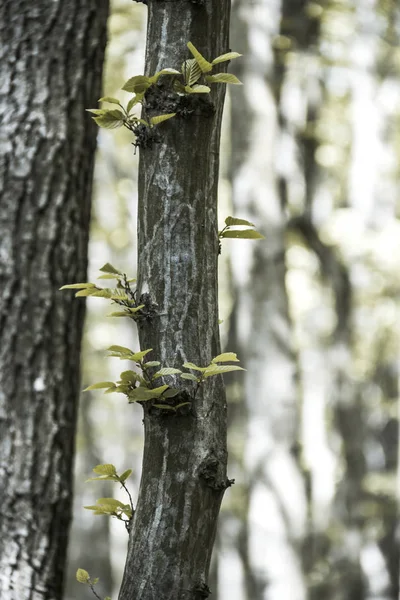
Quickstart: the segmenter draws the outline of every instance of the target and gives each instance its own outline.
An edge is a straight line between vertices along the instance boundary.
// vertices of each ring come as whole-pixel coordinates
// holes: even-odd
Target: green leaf
[[[106,263],[98,270],[100,271],[109,274],[111,274],[123,276],[123,273],[117,269],[112,265],[110,263]]]
[[[131,470],[133,469],[129,469],[125,471],[119,476],[119,480],[124,483],[129,478],[133,471]]]
[[[176,412],[176,408],[170,405],[164,404],[155,404],[153,405],[156,409],[157,408],[164,410]]]
[[[105,273],[107,274],[102,275],[96,278],[99,279],[114,279],[119,280],[123,277],[120,275],[113,274],[109,273]]]
[[[93,384],[89,386],[83,390],[84,392],[94,390],[100,389],[104,389],[115,388],[116,386],[114,382],[98,382],[100,383]]]
[[[124,113],[118,109],[111,109],[113,110],[108,110],[102,115],[96,116],[98,117],[93,117],[93,119],[99,127],[110,129],[120,128],[124,124],[125,117]]]
[[[215,375],[223,374],[234,371],[242,371],[246,370],[241,367],[234,365],[218,365],[212,364],[211,366],[207,367],[207,368],[203,376],[204,378],[205,379]]]
[[[230,361],[235,362],[239,362],[239,359],[238,359],[236,354],[231,352],[227,352],[219,355],[212,359],[211,363],[226,362]]]
[[[97,101],[102,102],[106,102],[114,104],[120,105],[120,101],[114,97],[106,96],[101,98]]]
[[[152,85],[152,81],[150,77],[139,75],[131,78],[126,82],[122,88],[122,90],[133,93],[139,94],[143,93]]]
[[[116,476],[117,472],[116,473],[116,468],[113,464],[107,463],[103,464],[100,464],[93,468],[93,472],[99,475]]]
[[[254,227],[254,224],[244,219],[237,218],[230,216],[229,216],[225,219],[225,223],[227,227],[243,225]]]
[[[182,407],[185,406],[190,405],[190,402],[184,402],[179,404],[174,407],[175,409],[176,410],[177,410]]]
[[[126,110],[128,114],[129,114],[133,107],[139,103],[140,101],[139,99],[138,101],[138,96],[136,95],[129,100]]]
[[[173,368],[163,368],[153,375],[152,379],[154,380],[155,379],[161,377],[170,375],[179,374],[181,373],[181,370]]]
[[[221,83],[238,85],[242,85],[242,83],[235,75],[228,73],[219,73],[214,75],[206,76],[206,81],[209,83]]]
[[[212,65],[216,65],[216,64],[228,61],[242,56],[243,55],[236,52],[228,52],[217,57],[212,61]]]
[[[193,58],[194,59],[189,59],[185,60],[182,66],[181,70],[184,77],[185,84],[191,86],[195,84],[201,76],[202,72],[197,61]]]
[[[143,363],[142,367],[145,369],[152,367],[155,367],[160,366],[161,363],[158,361],[147,361],[149,362]]]
[[[205,371],[207,367],[200,367],[190,362],[185,362],[183,365],[183,367],[190,369],[195,370],[202,372],[204,372]]]
[[[161,75],[173,75],[177,74],[180,75],[180,72],[175,69],[171,68],[165,68],[155,73],[151,78],[150,76],[151,83],[156,83]]]
[[[117,312],[113,312],[107,315],[107,317],[131,317],[131,316],[130,312],[126,311],[125,312],[121,311],[115,311]]]
[[[82,569],[79,568],[76,572],[76,579],[79,583],[86,584],[87,584],[90,578],[89,574],[86,570]]]
[[[120,376],[121,381],[125,383],[127,382],[130,383],[134,383],[139,380],[138,379],[139,375],[135,372],[131,370],[128,370],[121,373]]]
[[[164,114],[155,116],[150,119],[150,123],[153,125],[157,125],[163,122],[172,118],[177,114],[175,113],[170,113],[168,114]]]
[[[106,113],[107,111],[107,109],[85,109],[86,111],[96,115],[102,115]]]
[[[264,239],[264,236],[257,231],[250,229],[244,230],[227,230],[220,234],[220,238],[225,238],[246,239]]]
[[[62,286],[59,290],[72,289],[79,289],[96,288],[95,284],[91,283],[77,283],[75,284],[70,284]]]
[[[152,399],[159,398],[162,394],[169,386],[165,385],[157,388],[151,389],[146,388],[142,387],[137,388],[129,393],[129,401],[132,402],[143,401],[147,401]]]
[[[99,579],[100,578],[95,578],[91,580],[91,584],[94,585],[96,585],[98,583]]]
[[[126,505],[120,501],[112,497],[108,498],[100,498],[95,501],[99,504],[111,506],[115,508],[120,508],[124,509]]]
[[[85,297],[93,295],[93,294],[100,289],[95,286],[93,287],[92,287],[80,290],[80,291],[75,294],[75,297]]]
[[[199,380],[196,376],[190,373],[182,373],[180,377],[183,379],[194,381],[194,382],[198,382]]]
[[[109,299],[112,299],[113,294],[113,290],[112,290],[108,288],[98,288],[87,295],[98,297],[101,297]],[[81,292],[78,293],[81,294]]]
[[[144,357],[145,356],[152,351],[152,349],[149,349],[133,354],[131,358],[129,359],[138,362],[140,362]]]
[[[207,61],[190,41],[189,43],[188,41],[187,46],[189,50],[192,54],[196,60],[200,68],[203,73],[206,73],[212,70],[212,64]]]
[[[133,355],[133,351],[128,348],[121,346],[117,345],[113,345],[106,349],[110,352],[116,353],[124,355]]]
[[[210,93],[210,91],[211,91],[209,87],[204,85],[195,85],[191,87],[187,85],[184,87],[184,91],[189,94],[204,93]]]
[[[178,395],[181,391],[180,389],[174,388],[170,388],[163,392],[162,396],[163,400],[165,398],[172,398]]]

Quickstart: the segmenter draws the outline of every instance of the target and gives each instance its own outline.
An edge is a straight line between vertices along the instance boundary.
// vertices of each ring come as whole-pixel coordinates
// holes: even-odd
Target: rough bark
[[[138,254],[138,294],[148,293],[157,306],[157,316],[139,325],[141,349],[153,348],[151,359],[160,360],[163,366],[180,367],[186,359],[203,366],[219,353],[217,290],[218,239],[217,234],[217,194],[220,127],[225,86],[218,86],[211,96],[216,112],[205,114],[201,109],[187,118],[177,118],[160,126],[161,142],[150,149],[141,150],[139,175]],[[161,416],[146,408],[144,416],[145,438],[142,476],[137,508],[130,537],[127,561],[119,600],[182,599],[208,597],[207,579],[218,514],[226,482],[226,402],[222,379],[209,379],[197,395],[188,415]],[[146,75],[167,66],[178,67],[189,55],[185,44],[190,40],[208,59],[228,51],[229,0],[195,2],[181,1],[169,2],[150,0],[147,32]]]
[[[71,479],[77,399],[79,391],[79,353],[84,307],[70,295],[58,293],[58,288],[64,283],[85,280],[92,175],[96,130],[84,109],[95,104],[100,94],[101,72],[106,36],[108,1],[46,0],[37,1],[0,2],[0,76],[1,80],[0,105],[1,124],[0,167],[0,518],[0,597],[4,600],[58,600],[62,597],[64,567],[71,510]]]

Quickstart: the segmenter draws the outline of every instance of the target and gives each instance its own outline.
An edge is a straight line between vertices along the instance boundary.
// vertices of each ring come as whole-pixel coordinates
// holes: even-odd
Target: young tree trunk
[[[138,249],[138,295],[148,294],[152,302],[157,303],[157,315],[139,326],[141,349],[153,348],[151,359],[161,361],[162,366],[181,367],[186,360],[204,366],[220,352],[217,295],[218,238],[217,233],[217,195],[220,127],[225,89],[221,84],[211,94],[215,111],[204,110],[204,99],[188,118],[176,118],[159,127],[163,140],[149,149],[141,150],[139,180]],[[209,592],[206,584],[219,509],[226,484],[226,404],[223,383],[219,376],[206,381],[193,400],[191,410],[184,416],[158,416],[144,408],[145,440],[142,477],[137,507],[130,538],[127,561],[119,599],[124,600],[148,600],[156,598],[166,600],[206,598]],[[178,68],[189,55],[185,44],[190,40],[208,60],[229,50],[228,39],[230,0],[198,2],[169,2],[149,0],[146,60],[146,75],[168,66]],[[188,391],[193,394],[195,385],[189,384]]]
[[[100,94],[101,72],[106,38],[107,0],[41,0],[37,2],[17,0],[0,4],[0,76],[1,80],[0,111],[2,116],[0,156],[0,410],[0,596],[2,600],[54,600],[62,597],[64,567],[71,509],[71,479],[77,399],[79,392],[79,355],[84,308],[69,295],[59,293],[58,288],[66,282],[85,280],[92,175],[96,130],[85,112],[86,106],[93,106]]]

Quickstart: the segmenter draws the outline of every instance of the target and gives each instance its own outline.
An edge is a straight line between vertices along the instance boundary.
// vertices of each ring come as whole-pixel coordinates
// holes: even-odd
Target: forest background
[[[226,376],[229,411],[229,474],[237,483],[225,494],[214,555],[210,586],[215,600],[394,599],[399,596],[399,535],[397,517],[399,490],[399,459],[400,221],[399,185],[400,129],[400,8],[395,0],[320,0],[234,0],[232,13],[231,48],[244,56],[229,66],[245,86],[230,86],[225,115],[221,153],[220,225],[228,214],[251,220],[266,237],[263,241],[224,240],[220,260],[220,310],[222,345],[237,353],[247,374]],[[131,490],[137,496],[141,465],[142,431],[140,407],[123,403],[120,396],[90,392],[82,396],[77,445],[74,521],[71,534],[66,600],[92,597],[73,577],[79,566],[100,577],[100,596],[119,589],[128,537],[121,523],[95,516],[82,508],[101,496],[119,495],[119,490],[85,482],[96,463],[113,462],[119,470],[134,468]],[[94,281],[100,267],[107,261],[135,277],[137,161],[128,131],[99,131],[88,281]],[[146,7],[127,0],[112,0],[103,93],[125,99],[121,86],[128,78],[143,71]],[[116,378],[118,366],[104,360],[105,349],[112,344],[139,347],[130,327],[107,317],[102,302],[89,298],[84,345],[83,385]]]

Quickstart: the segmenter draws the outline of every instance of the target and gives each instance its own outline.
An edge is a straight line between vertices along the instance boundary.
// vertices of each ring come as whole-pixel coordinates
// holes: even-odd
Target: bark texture
[[[139,294],[147,293],[157,305],[158,315],[138,327],[141,349],[153,348],[150,360],[160,360],[163,366],[181,367],[185,360],[204,366],[220,352],[218,324],[217,289],[218,238],[217,233],[217,194],[220,127],[225,89],[221,84],[212,93],[213,112],[200,108],[187,118],[179,117],[160,126],[161,142],[150,149],[141,150],[139,181],[138,252]],[[188,414],[171,417],[144,410],[145,440],[142,477],[136,513],[130,538],[126,568],[120,595],[120,600],[161,600],[207,598],[208,592],[207,579],[218,514],[226,482],[226,404],[223,383],[219,376],[208,380],[197,395]],[[190,40],[208,60],[229,50],[228,33],[230,1],[226,0],[199,2],[150,0],[147,32],[146,75],[168,66],[178,68],[184,59],[190,58],[185,44]],[[190,383],[187,391],[194,393]]]
[[[102,65],[106,38],[107,0],[41,0],[37,2],[17,0],[0,3],[0,137],[0,528],[0,596],[2,600],[58,600],[62,597],[64,567],[71,510],[71,480],[77,400],[79,392],[79,358],[84,306],[69,294],[58,293],[58,288],[64,283],[85,280],[92,176],[96,130],[85,112],[86,107],[94,106],[100,94]]]

